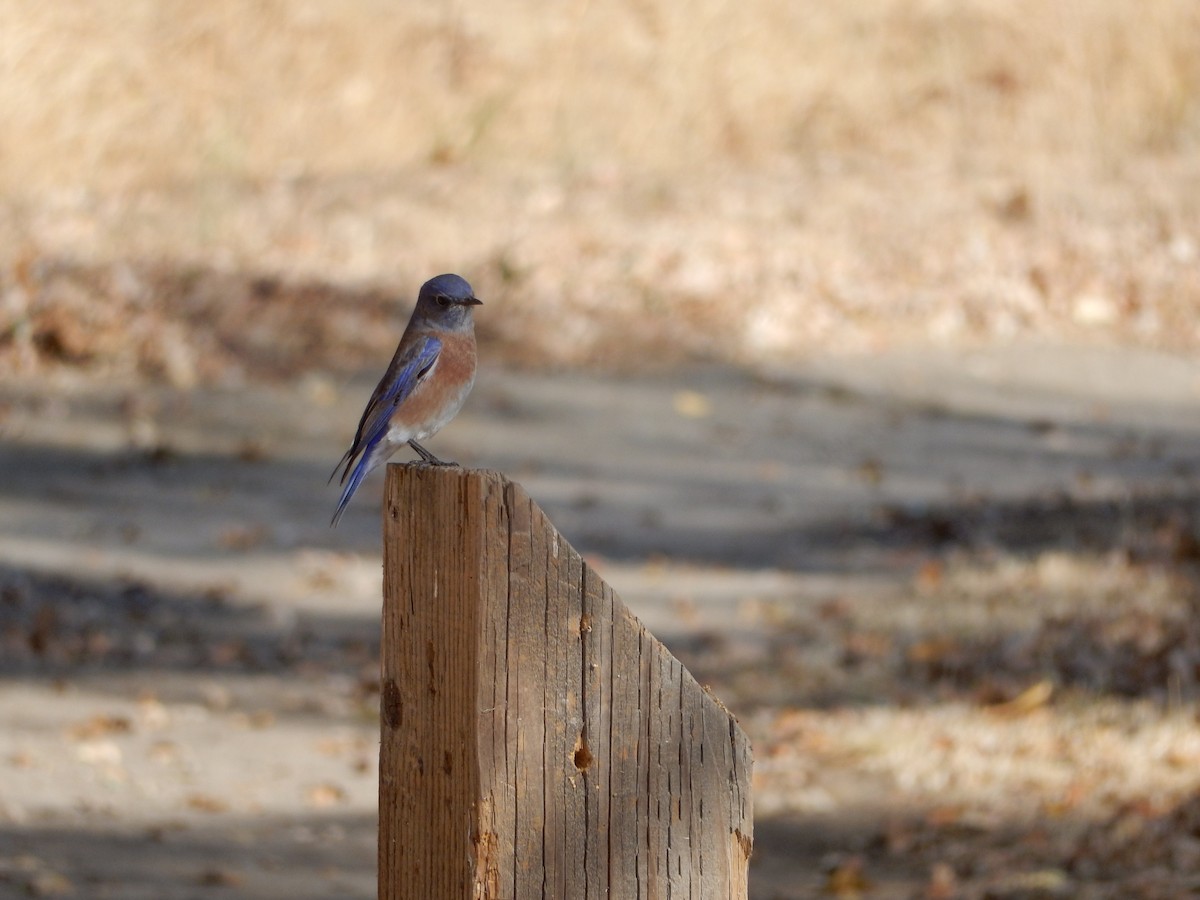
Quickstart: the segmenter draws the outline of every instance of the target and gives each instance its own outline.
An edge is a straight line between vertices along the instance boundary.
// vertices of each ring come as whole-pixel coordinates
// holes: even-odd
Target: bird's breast
[[[443,346],[431,370],[392,415],[388,435],[390,442],[402,443],[408,440],[419,440],[431,436],[447,424],[461,408],[473,385],[476,368],[476,354],[473,334],[439,335]]]

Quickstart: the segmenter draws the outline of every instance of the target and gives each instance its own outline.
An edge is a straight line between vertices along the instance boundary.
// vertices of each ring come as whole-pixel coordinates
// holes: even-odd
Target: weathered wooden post
[[[745,898],[752,837],[749,742],[733,718],[640,623],[560,535],[521,487],[495,472],[394,464],[388,468],[385,505],[380,778],[379,897],[383,900],[564,900],[568,898]]]

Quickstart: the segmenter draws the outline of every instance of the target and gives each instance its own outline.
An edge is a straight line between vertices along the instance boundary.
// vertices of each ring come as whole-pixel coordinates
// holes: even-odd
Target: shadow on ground
[[[803,818],[773,818],[757,821],[750,893],[752,900],[789,900],[843,894],[855,883],[859,892],[886,900],[924,896],[939,885],[967,897],[1070,896],[1084,898],[1114,898],[1124,896],[1172,896],[1173,870],[1188,860],[1181,855],[1200,832],[1200,804],[1195,796],[1153,815],[1133,837],[1122,820],[1096,822],[1067,818],[1058,821],[1055,833],[1032,833],[1017,821],[982,829],[968,824],[938,821],[883,805]],[[289,818],[214,816],[210,822],[164,822],[136,827],[97,820],[85,826],[42,824],[0,827],[0,892],[19,896],[84,896],[98,900],[178,900],[230,896],[291,900],[375,897],[375,826],[373,816],[322,815]]]
[[[911,391],[897,380],[867,391],[818,374],[785,382],[701,369],[664,378],[488,373],[461,417],[436,440],[439,453],[520,479],[565,535],[636,610],[670,624],[659,632],[687,666],[743,717],[795,709],[843,712],[1009,703],[1040,680],[1069,695],[1160,705],[1195,696],[1200,675],[1200,632],[1192,598],[1200,548],[1199,434],[1175,406],[1093,407],[1060,393],[1019,404],[1006,396],[939,397],[936,384]],[[6,750],[14,779],[30,778],[16,812],[0,807],[0,885],[28,891],[31,877],[59,875],[83,897],[368,896],[374,891],[371,798],[378,613],[378,478],[368,481],[338,531],[327,528],[337,490],[324,484],[373,382],[313,375],[305,380],[184,392],[144,385],[6,386],[0,466],[0,680],[21,745]],[[1105,857],[1122,833],[1109,820],[1060,819],[1070,848],[1013,818],[980,825],[905,807],[893,781],[849,764],[827,776],[854,780],[857,799],[832,813],[766,814],[756,825],[755,898],[815,897],[864,859],[875,897],[909,897],[928,886],[934,864],[945,861],[977,897],[1015,854],[1023,865],[1053,868],[1081,897],[1108,896],[1089,887],[1130,873]],[[1087,581],[1076,598],[1047,579],[1004,582],[987,594],[955,594],[955,565],[1038,565],[1064,557],[1089,580],[1106,565],[1119,573],[1112,585]],[[1139,835],[1191,820],[1185,803],[1139,812]],[[681,572],[708,584],[712,618],[696,625]],[[151,791],[137,781],[160,756],[165,774]],[[769,603],[755,594],[765,571],[781,585]],[[324,744],[334,729],[348,729],[347,751]],[[47,795],[60,770],[71,791]],[[236,805],[206,813],[207,796]],[[255,730],[261,711],[279,728]],[[885,590],[868,605],[866,581]],[[743,606],[761,613],[743,629]],[[118,733],[78,739],[92,727]],[[328,802],[340,815],[312,812]],[[967,606],[976,619],[955,625]],[[271,772],[291,760],[299,771]]]
[[[368,617],[307,613],[282,617],[266,606],[238,604],[218,588],[204,593],[172,592],[138,580],[78,578],[0,565],[0,679],[73,679],[97,688],[110,676],[125,690],[132,682],[153,685],[161,700],[173,700],[170,687],[213,676],[291,675],[293,679],[311,682],[338,675],[356,678],[365,698],[377,691],[378,624]]]
[[[286,900],[375,897],[375,823],[371,816],[334,814],[280,819],[269,816],[211,816],[211,823],[167,821],[140,827],[105,821],[99,816],[85,826],[42,824],[0,827],[0,893],[9,896],[115,898],[122,900],[190,900],[194,898],[235,896]]]

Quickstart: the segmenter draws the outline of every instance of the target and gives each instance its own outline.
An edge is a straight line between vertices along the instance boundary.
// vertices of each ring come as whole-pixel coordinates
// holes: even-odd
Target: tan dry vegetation
[[[123,370],[162,371],[119,335],[126,321],[147,336],[174,328],[183,372],[227,340],[209,326],[211,301],[229,308],[265,277],[279,284],[274,303],[301,306],[316,292],[356,313],[355,297],[378,291],[405,296],[432,270],[461,269],[503,310],[485,337],[520,362],[631,364],[696,357],[781,364],[811,349],[868,350],[893,342],[1098,337],[1192,348],[1200,338],[1200,11],[1193,2],[903,2],[778,4],[759,2],[413,5],[280,2],[21,4],[6,0],[0,37],[0,223],[5,355],[24,370],[60,356]],[[325,340],[326,359],[299,354],[294,362],[335,365],[362,347],[384,354],[390,341],[369,315],[349,344]],[[99,317],[116,323],[95,347],[70,347],[65,322]],[[88,309],[98,295],[109,312]]]
[[[1049,5],[1028,0],[882,0],[853,4],[709,1],[681,5],[662,2],[427,4],[284,2],[161,3],[150,0],[31,4],[5,0],[0,105],[8,137],[0,164],[0,185],[18,191],[78,185],[99,189],[168,184],[199,178],[260,179],[286,172],[324,177],[459,160],[590,168],[598,163],[658,169],[684,180],[700,165],[855,157],[988,164],[1020,174],[1061,156],[1114,164],[1144,151],[1169,152],[1195,147],[1200,136],[1200,10],[1187,0],[1077,0]]]

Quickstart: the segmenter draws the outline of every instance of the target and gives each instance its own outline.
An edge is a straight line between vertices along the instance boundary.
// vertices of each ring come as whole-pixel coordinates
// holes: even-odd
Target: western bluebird
[[[405,442],[426,462],[435,465],[455,465],[438,459],[417,442],[435,434],[457,414],[472,387],[476,370],[476,345],[471,307],[481,304],[465,279],[453,274],[443,274],[428,281],[421,287],[416,305],[388,369],[374,391],[362,415],[352,445],[335,468],[332,477],[342,468],[340,483],[346,484],[330,525],[335,527],[356,490],[369,472],[387,460]]]

